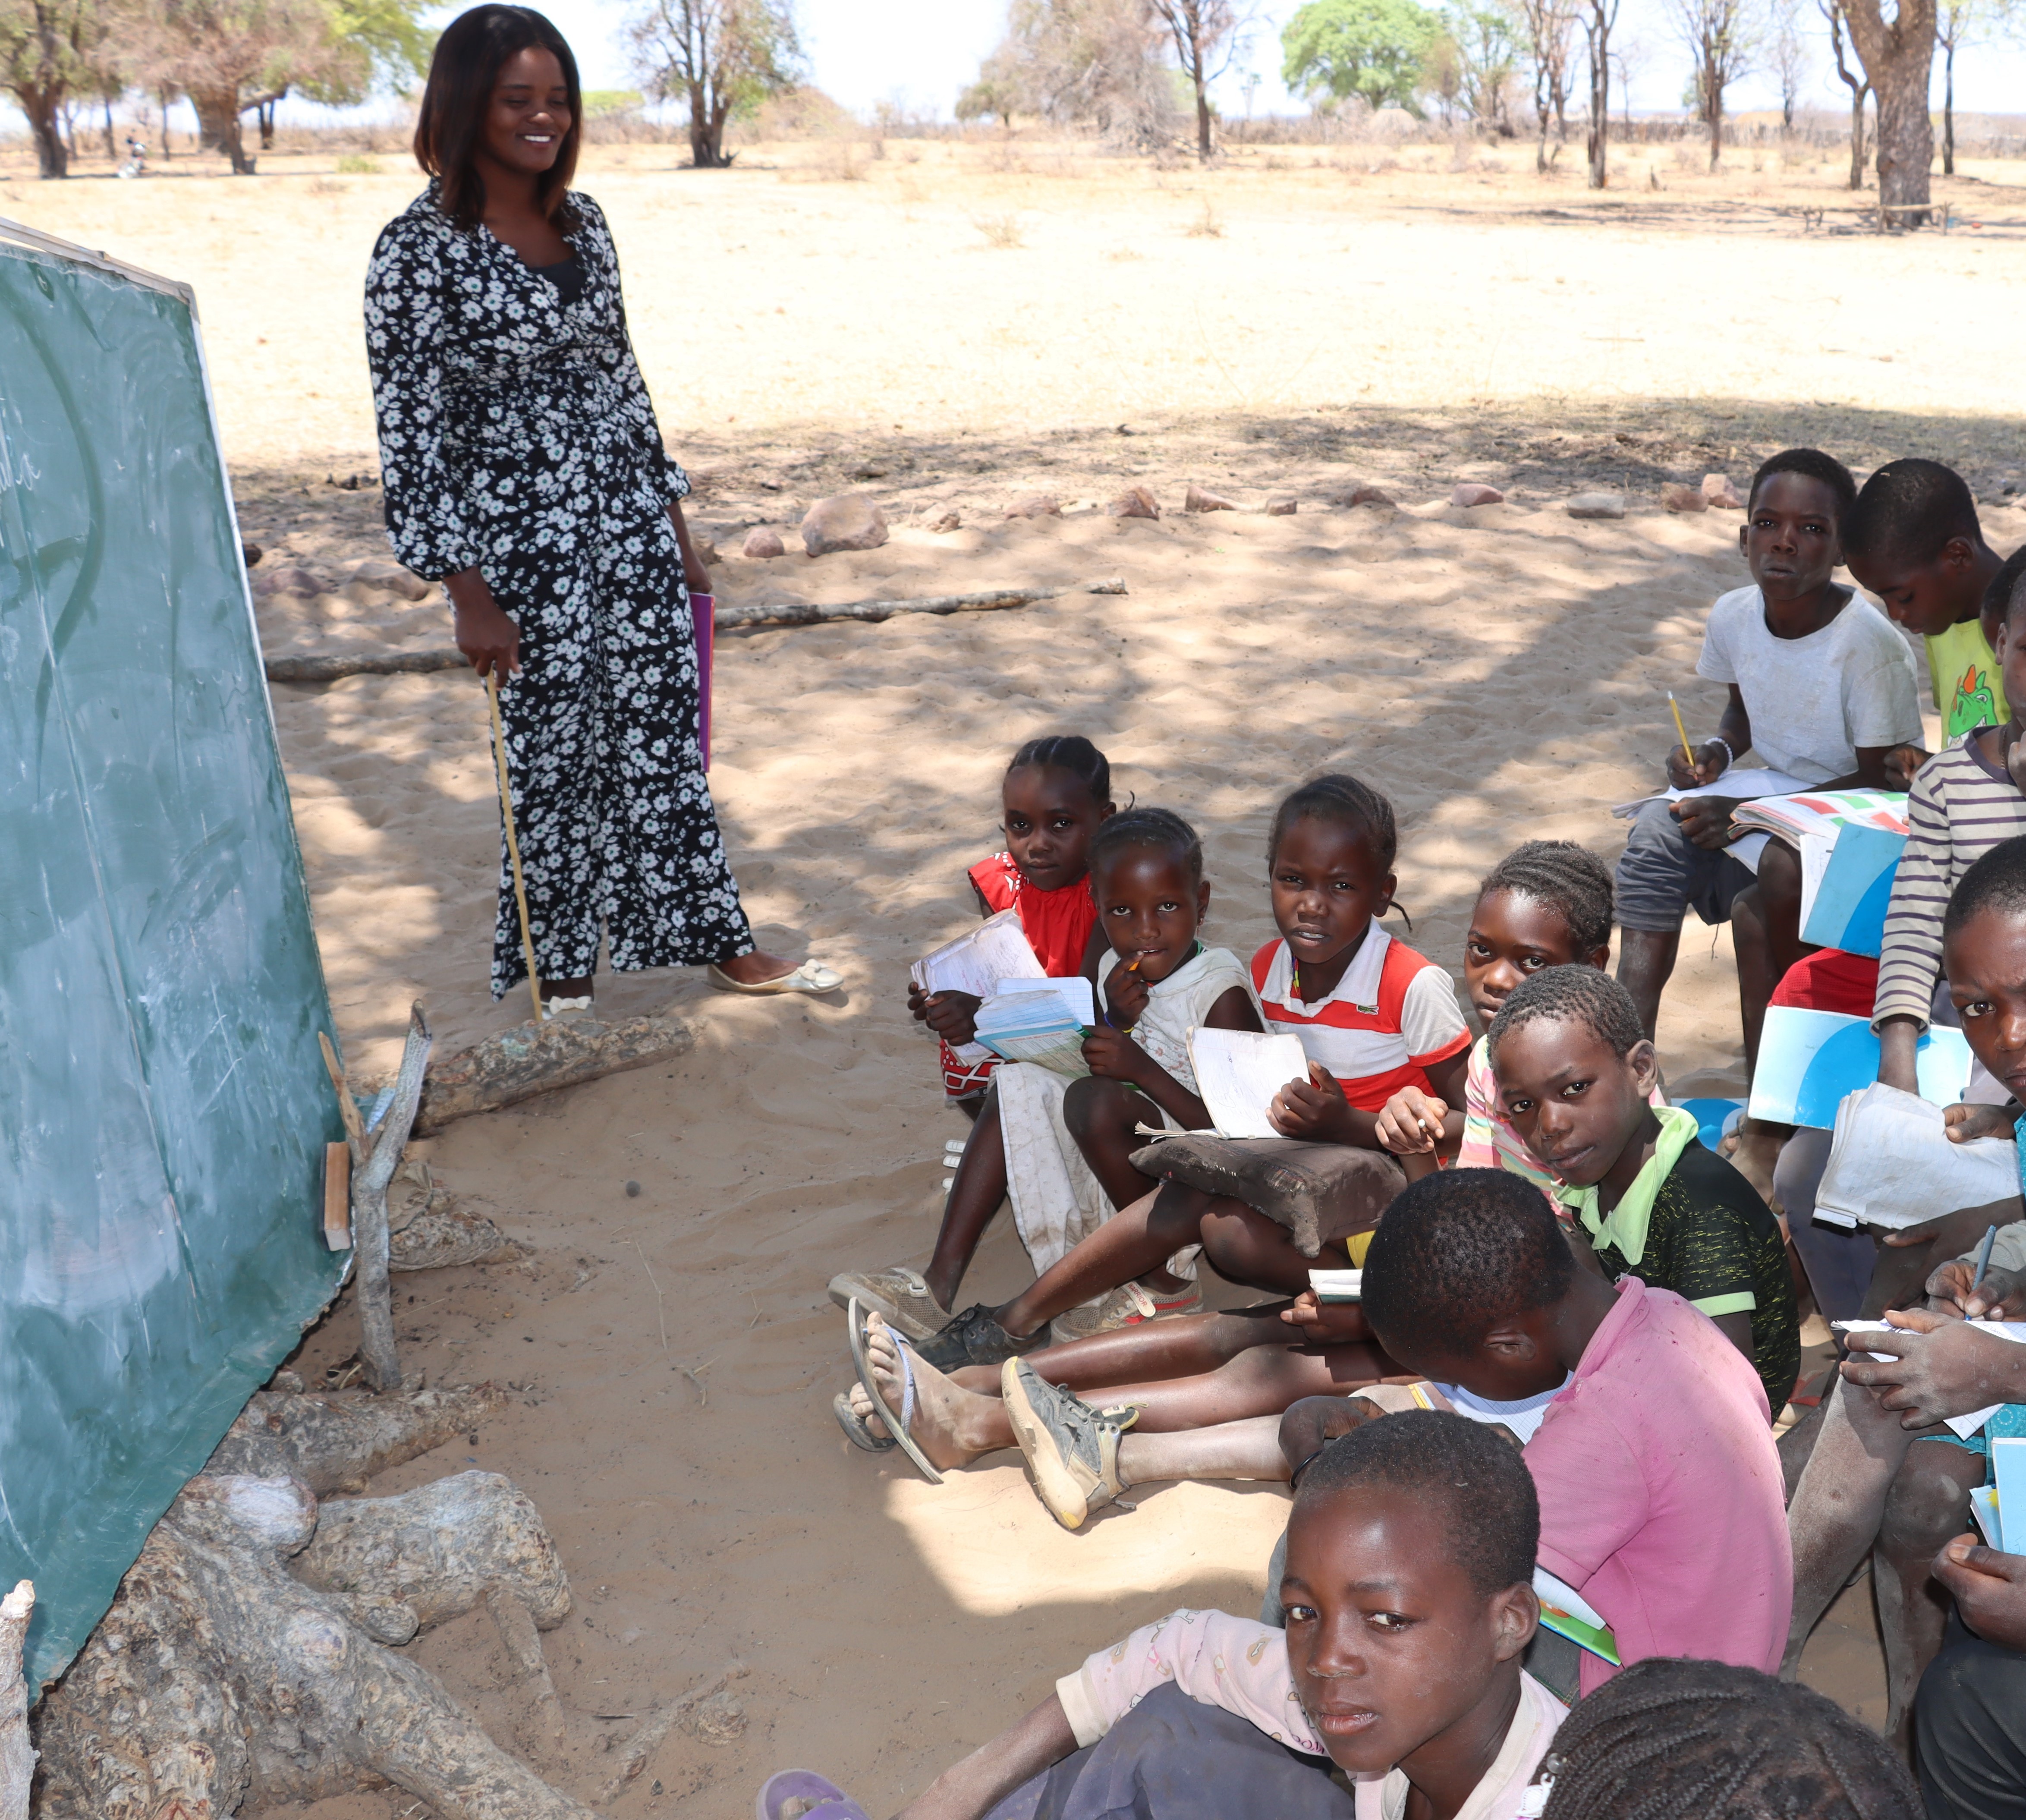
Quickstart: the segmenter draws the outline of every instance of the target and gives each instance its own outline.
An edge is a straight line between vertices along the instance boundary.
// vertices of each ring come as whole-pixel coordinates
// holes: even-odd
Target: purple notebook
[[[703,768],[707,773],[710,765],[711,702],[714,625],[714,595],[692,592],[689,598],[692,611],[698,679],[698,739]]]

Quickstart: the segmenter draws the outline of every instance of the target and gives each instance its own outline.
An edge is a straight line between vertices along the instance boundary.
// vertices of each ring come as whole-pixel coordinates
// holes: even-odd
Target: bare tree
[[[1444,16],[1446,35],[1453,61],[1456,98],[1473,123],[1507,138],[1513,135],[1508,108],[1513,75],[1520,52],[1520,22],[1516,9],[1495,2],[1491,5],[1454,5]]]
[[[665,101],[680,98],[690,104],[690,161],[700,171],[722,171],[733,158],[724,149],[725,123],[748,113],[768,96],[793,86],[801,59],[801,45],[785,0],[649,0],[649,6],[626,29],[633,45],[633,64],[650,93]]]
[[[1851,123],[1850,136],[1851,164],[1848,187],[1853,190],[1863,190],[1866,147],[1864,104],[1872,91],[1870,82],[1861,70],[1852,72],[1844,53],[1844,0],[1818,0],[1818,7],[1829,24],[1832,47],[1838,76],[1851,92]]]
[[[1954,120],[1954,62],[1958,46],[1971,40],[1984,24],[1985,7],[1980,0],[1940,0],[1935,34],[1944,52],[1944,79],[1943,175],[1952,177],[1955,174]]]
[[[1585,0],[1577,17],[1584,32],[1588,61],[1589,102],[1587,152],[1589,188],[1601,190],[1607,187],[1609,122],[1611,35],[1617,23],[1620,0]]]
[[[1877,166],[1880,212],[1886,220],[1898,209],[1908,226],[1922,219],[1916,211],[1929,201],[1933,133],[1928,100],[1936,36],[1936,0],[1899,0],[1893,18],[1884,17],[1882,0],[1836,0],[1846,30],[1873,91],[1877,117]]]
[[[981,67],[979,87],[989,84],[993,101],[1059,123],[1087,123],[1144,147],[1166,143],[1177,122],[1171,73],[1161,63],[1161,37],[1145,0],[1013,0],[1006,37]]]
[[[0,88],[13,97],[26,117],[36,153],[39,176],[47,180],[67,177],[72,152],[65,132],[66,112],[77,90],[91,86],[93,61],[106,35],[106,21],[96,0],[0,0]]]
[[[1149,0],[1153,14],[1171,37],[1178,63],[1194,89],[1199,159],[1207,160],[1214,153],[1212,116],[1207,95],[1208,85],[1229,67],[1240,18],[1230,0]]]
[[[1769,70],[1777,80],[1781,98],[1783,134],[1792,134],[1798,94],[1807,68],[1807,49],[1799,29],[1800,0],[1774,0],[1770,9],[1770,29],[1766,46]]]
[[[1571,57],[1576,14],[1572,0],[1520,0],[1533,79],[1534,102],[1538,123],[1537,171],[1545,171],[1550,161],[1545,146],[1551,117],[1556,129],[1557,153],[1567,138],[1566,110],[1571,92]]]
[[[1697,116],[1707,128],[1710,144],[1709,169],[1715,173],[1720,164],[1725,94],[1728,87],[1746,71],[1753,44],[1753,23],[1748,0],[1672,0],[1678,27],[1692,54],[1693,71],[1691,86]]]

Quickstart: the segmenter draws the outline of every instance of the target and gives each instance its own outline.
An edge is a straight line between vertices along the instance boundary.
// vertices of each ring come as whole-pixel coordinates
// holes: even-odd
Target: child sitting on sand
[[[1635,1275],[1652,1287],[1674,1291],[1711,1318],[1754,1365],[1765,1388],[1769,1424],[1793,1394],[1801,1358],[1795,1295],[1778,1223],[1751,1184],[1726,1160],[1701,1146],[1693,1114],[1651,1103],[1657,1072],[1653,1044],[1642,1035],[1630,998],[1622,986],[1593,967],[1567,967],[1540,972],[1508,996],[1486,1035],[1501,1107],[1537,1162],[1562,1179],[1556,1196],[1572,1214],[1608,1280]]]
[[[1593,854],[1573,842],[1527,842],[1502,860],[1482,882],[1464,942],[1464,987],[1479,1019],[1487,1028],[1512,990],[1545,968],[1571,965],[1608,967],[1613,908],[1611,873]],[[1534,1159],[1498,1103],[1485,1037],[1481,1037],[1468,1054],[1463,1130],[1453,1161],[1456,1167],[1501,1167],[1536,1184],[1553,1203],[1560,1181]],[[1411,1085],[1393,1096],[1377,1123],[1380,1139],[1401,1161],[1409,1180],[1417,1180],[1439,1166],[1439,1152],[1434,1133],[1447,1127],[1450,1108]],[[1656,1084],[1652,1103],[1665,1104]]]
[[[1057,735],[1030,740],[1015,751],[1002,781],[1002,824],[1007,849],[969,868],[967,876],[982,916],[1015,909],[1030,947],[1046,976],[1094,978],[1105,949],[1088,882],[1090,842],[1098,827],[1114,812],[1108,760],[1087,738]],[[952,1182],[937,1254],[924,1273],[904,1266],[842,1274],[831,1281],[828,1292],[840,1307],[853,1297],[903,1324],[903,1330],[926,1334],[944,1317],[982,1230],[1006,1196],[1004,1153],[996,1111],[988,1091],[1000,1059],[989,1053],[967,1059],[957,1052],[975,1045],[974,1020],[982,1000],[958,991],[928,993],[911,981],[908,1008],[938,1037],[945,1096],[974,1122]]]
[[[1792,1602],[1792,1573],[1780,1465],[1757,1376],[1733,1345],[1678,1296],[1627,1276],[1612,1286],[1578,1265],[1562,1229],[1536,1191],[1505,1171],[1452,1169],[1409,1186],[1381,1219],[1364,1266],[1363,1312],[1373,1338],[1432,1405],[1450,1397],[1486,1420],[1551,1399],[1523,1453],[1542,1501],[1541,1564],[1582,1593],[1613,1627],[1625,1663],[1652,1655],[1693,1655],[1770,1670],[1779,1662]],[[1272,1416],[1186,1434],[1131,1433],[1132,1411],[1097,1409],[1040,1380],[1025,1359],[1002,1367],[1006,1411],[1044,1503],[1070,1527],[1128,1487],[1181,1477],[1286,1480],[1319,1456],[1332,1437],[1383,1413],[1368,1397],[1317,1397]],[[1608,1665],[1585,1653],[1581,1681],[1586,1694],[1609,1675]]]
[[[1197,1096],[1188,1037],[1199,1026],[1262,1031],[1259,1011],[1243,967],[1228,949],[1205,948],[1197,933],[1210,901],[1199,837],[1171,810],[1138,808],[1113,816],[1101,826],[1090,843],[1091,890],[1114,963],[1099,983],[1100,1022],[1084,1039],[1083,1057],[1091,1076],[1073,1081],[1038,1064],[1011,1063],[999,1070],[992,1089],[1004,1150],[1006,1189],[1019,1232],[1038,1273],[1044,1273],[1147,1187],[1130,1159],[1144,1143],[1135,1129],[1143,1122],[1189,1129],[1207,1124],[1210,1115]],[[982,1303],[963,1312],[921,1343],[926,1357],[963,1364],[969,1336],[993,1317]],[[1144,1264],[1145,1295],[1170,1306],[1186,1306],[1197,1299],[1192,1284],[1162,1268],[1170,1251]],[[972,1144],[985,1142],[982,1118]]]
[[[1284,1630],[1219,1612],[1178,1611],[1090,1657],[1026,1718],[941,1775],[900,1820],[1020,1820],[1075,1812],[1124,1813],[1159,1820],[1271,1814],[1279,1820],[1511,1819],[1564,1715],[1562,1706],[1520,1667],[1539,1610],[1531,1584],[1540,1529],[1538,1499],[1523,1461],[1506,1442],[1453,1415],[1422,1412],[1372,1424],[1335,1445],[1305,1476],[1290,1516],[1286,1574],[1274,1592],[1285,1616]],[[763,1793],[760,1811],[771,1820],[789,1796],[825,1797],[791,1771]],[[1347,1794],[1327,1774],[1332,1765],[1356,1781]],[[861,1814],[855,1806],[822,1811],[842,1820]]]
[[[2002,562],[1984,540],[1973,495],[1959,475],[1940,462],[1915,458],[1888,462],[1871,474],[1843,519],[1841,540],[1845,562],[1858,584],[1878,599],[1889,617],[1923,639],[1945,749],[1979,728],[2002,724],[2010,712],[1995,650],[1997,628],[1983,616],[1987,592]]]
[[[1712,607],[1696,673],[1729,686],[1729,700],[1715,735],[1696,750],[1692,768],[1678,743],[1667,750],[1667,779],[1678,790],[1715,785],[1750,749],[1764,765],[1812,787],[1888,787],[1887,761],[1899,747],[1918,749],[1922,734],[1910,652],[1881,613],[1832,579],[1841,555],[1837,526],[1857,492],[1847,470],[1821,451],[1796,448],[1771,456],[1755,475],[1740,543],[1755,584],[1722,595]],[[1753,872],[1729,852],[1736,798],[1715,794],[1651,802],[1640,812],[1616,871],[1617,913],[1622,932],[1618,975],[1632,996],[1645,1034],[1655,1035],[1659,1000],[1674,963],[1684,913],[1692,905],[1706,923],[1729,920],[1735,898],[1755,886]],[[1775,841],[1765,846],[1756,878],[1770,971],[1744,1008],[1746,1026],[1755,1033],[1766,993],[1799,956],[1799,862],[1792,851]]]
[[[1393,1094],[1409,1085],[1458,1107],[1469,1039],[1446,972],[1376,926],[1393,901],[1397,832],[1392,808],[1383,796],[1348,776],[1324,776],[1301,787],[1279,805],[1269,844],[1273,915],[1282,934],[1259,949],[1251,967],[1269,1030],[1298,1037],[1309,1062],[1309,1078],[1287,1082],[1270,1104],[1269,1121],[1286,1137],[1351,1147],[1370,1154],[1366,1190],[1335,1208],[1321,1260],[1303,1254],[1280,1224],[1240,1202],[1170,1180],[1106,1221],[1006,1305],[971,1308],[919,1350],[938,1367],[992,1364],[1040,1347],[1050,1319],[1138,1280],[1158,1307],[1170,1280],[1159,1273],[1162,1261],[1199,1243],[1226,1280],[1291,1295],[1301,1291],[1317,1262],[1349,1264],[1345,1240],[1367,1232],[1405,1178],[1379,1147],[1378,1119]],[[1444,1137],[1453,1142],[1463,1122],[1461,1111],[1448,1113]]]

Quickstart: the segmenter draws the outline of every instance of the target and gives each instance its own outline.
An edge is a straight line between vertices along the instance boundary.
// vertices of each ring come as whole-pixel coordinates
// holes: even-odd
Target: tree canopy
[[[1446,35],[1442,18],[1415,0],[1310,0],[1297,11],[1282,31],[1283,79],[1291,90],[1313,98],[1326,96],[1339,101],[1361,98],[1375,109],[1392,104],[1415,112],[1430,57]]]

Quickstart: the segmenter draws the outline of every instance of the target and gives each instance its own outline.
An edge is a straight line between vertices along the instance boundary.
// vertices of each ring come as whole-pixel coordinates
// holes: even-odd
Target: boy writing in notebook
[[[1940,462],[1911,457],[1888,463],[1869,477],[1844,518],[1842,541],[1846,565],[1860,586],[1879,599],[1890,618],[1924,640],[1936,709],[1941,720],[1944,748],[1979,728],[2003,724],[2010,713],[1995,648],[1997,629],[1983,618],[1986,594],[2003,560],[1984,540],[1973,497],[1959,475]]]
[[[1677,742],[1667,753],[1667,780],[1678,790],[1715,785],[1752,750],[1762,765],[1809,787],[1887,787],[1887,759],[1899,747],[1917,749],[1922,734],[1911,653],[1883,614],[1833,578],[1840,558],[1840,522],[1857,495],[1848,470],[1822,451],[1797,448],[1772,456],[1755,475],[1740,543],[1753,584],[1722,595],[1711,609],[1697,675],[1727,686],[1729,698],[1715,733],[1685,753]],[[1654,1037],[1660,998],[1676,958],[1683,917],[1690,906],[1709,924],[1729,920],[1736,898],[1754,886],[1752,871],[1728,851],[1737,797],[1719,794],[1648,804],[1640,813],[1616,871],[1616,908],[1622,934],[1618,977],[1632,995],[1645,1035]],[[1764,994],[1799,956],[1799,863],[1776,841],[1766,846],[1758,876],[1770,972],[1744,1009],[1748,1029],[1763,1015]]]

